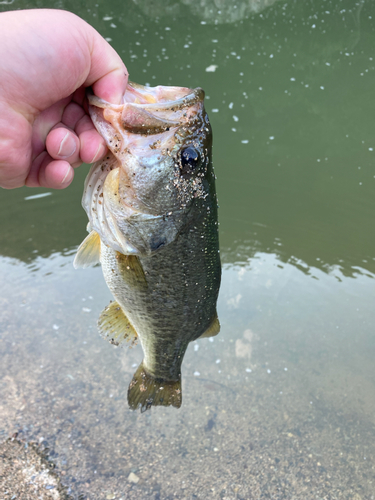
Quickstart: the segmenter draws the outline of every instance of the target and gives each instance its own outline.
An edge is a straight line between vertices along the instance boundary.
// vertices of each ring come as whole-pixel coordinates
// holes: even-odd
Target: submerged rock
[[[60,481],[60,478],[54,470],[54,464],[48,460],[42,450],[36,444],[22,442],[14,438],[10,438],[0,444],[0,498],[31,500],[39,499],[40,500],[71,500],[71,498],[66,492]]]

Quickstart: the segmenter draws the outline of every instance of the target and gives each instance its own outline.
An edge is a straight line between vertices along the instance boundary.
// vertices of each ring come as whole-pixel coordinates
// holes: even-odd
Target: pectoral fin
[[[142,413],[143,412],[151,408],[151,406],[172,406],[179,408],[182,402],[181,385],[181,380],[172,381],[155,378],[145,370],[143,363],[141,363],[134,375],[128,389],[128,403],[130,408],[134,410],[140,408]]]
[[[147,282],[145,274],[141,263],[138,257],[133,255],[125,255],[118,252],[116,254],[116,258],[118,262],[118,268],[121,275],[124,280],[130,285],[137,288],[147,287]]]
[[[89,235],[85,238],[79,247],[73,263],[74,268],[85,268],[100,263],[100,239],[99,234],[95,231],[91,231]]]
[[[137,343],[137,333],[126,316],[121,307],[115,300],[109,304],[102,312],[98,321],[98,328],[101,336],[112,344],[117,346],[121,344],[125,341],[131,341],[131,347]]]
[[[215,336],[219,333],[220,329],[220,325],[216,312],[215,316],[210,325],[207,329],[199,338],[206,338]]]

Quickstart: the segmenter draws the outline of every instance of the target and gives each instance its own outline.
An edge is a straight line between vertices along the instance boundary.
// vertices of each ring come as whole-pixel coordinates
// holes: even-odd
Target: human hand
[[[67,187],[73,179],[74,169],[83,162],[91,163],[104,157],[107,151],[104,141],[96,131],[84,107],[85,87],[92,86],[95,95],[115,104],[120,104],[127,84],[127,70],[119,56],[94,28],[72,13],[59,10],[37,9],[0,13],[0,187],[11,189],[25,185],[33,187],[40,186],[58,189]]]

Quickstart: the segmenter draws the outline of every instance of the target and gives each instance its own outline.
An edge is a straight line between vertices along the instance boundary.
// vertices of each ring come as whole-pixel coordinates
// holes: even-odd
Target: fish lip
[[[139,107],[143,109],[158,110],[166,110],[171,108],[180,109],[184,108],[189,107],[198,102],[204,102],[205,92],[201,87],[196,87],[198,88],[192,89],[189,93],[182,97],[173,101],[169,101],[164,103],[132,103],[133,106]],[[128,82],[128,86],[136,91],[138,87],[139,88],[146,89],[148,87],[137,84],[133,82]]]
[[[197,87],[184,96],[178,99],[162,103],[158,102],[154,103],[128,103],[135,107],[146,110],[155,111],[160,110],[160,111],[172,109],[176,110],[190,107],[196,103],[204,101],[205,93],[201,87]],[[105,109],[109,106],[114,110],[121,110],[125,103],[120,105],[115,105],[107,102],[97,97],[91,89],[87,89],[86,93],[89,103],[89,105]],[[128,81],[128,86],[136,91],[138,88],[142,88],[143,86]]]

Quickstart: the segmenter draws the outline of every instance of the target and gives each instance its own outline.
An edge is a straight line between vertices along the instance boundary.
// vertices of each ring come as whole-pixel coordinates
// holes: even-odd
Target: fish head
[[[108,157],[94,165],[87,178],[83,202],[92,226],[106,243],[122,253],[151,253],[174,240],[196,207],[210,197],[210,181],[213,176],[211,169],[212,134],[209,120],[204,108],[204,91],[199,88],[195,89],[159,86],[151,88],[135,84],[129,84],[123,97],[123,105],[112,105],[93,95],[89,95],[89,111],[95,127],[105,140],[110,152]]]

